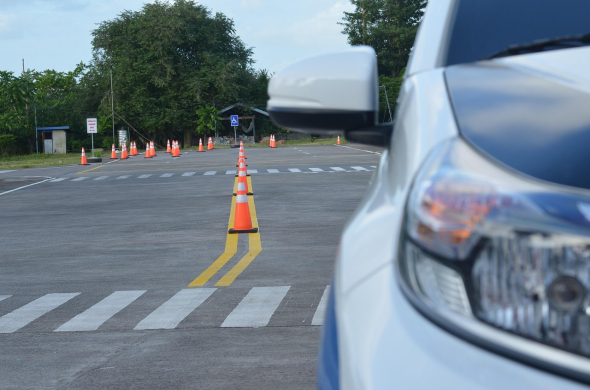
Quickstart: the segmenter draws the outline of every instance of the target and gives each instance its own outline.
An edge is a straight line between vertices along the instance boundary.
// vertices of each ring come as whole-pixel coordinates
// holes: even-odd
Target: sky
[[[42,70],[51,69],[62,72],[72,71],[79,62],[89,63],[92,57],[91,42],[91,32],[100,22],[114,19],[125,10],[138,11],[151,0],[0,0],[0,69],[18,73],[22,72],[22,58],[26,69]],[[220,12],[233,19],[237,34],[247,46],[253,48],[254,68],[266,69],[273,73],[299,59],[318,53],[347,48],[346,36],[341,33],[342,26],[336,24],[342,20],[344,10],[349,12],[354,9],[349,0],[204,0],[196,2],[209,8],[213,13]]]

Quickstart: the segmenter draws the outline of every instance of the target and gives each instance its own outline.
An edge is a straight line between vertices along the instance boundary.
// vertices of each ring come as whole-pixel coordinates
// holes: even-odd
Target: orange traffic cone
[[[151,156],[154,157],[156,157],[156,153],[155,148],[153,141],[150,141]]]
[[[116,151],[114,143],[112,145],[111,159],[117,159]]]
[[[122,147],[121,158],[122,159],[128,159],[128,154],[126,144],[126,142],[124,142]]]
[[[83,147],[82,149],[81,157],[81,161],[80,165],[90,165],[87,162],[86,156],[85,155],[85,151]]]
[[[243,172],[243,176],[251,176],[247,172],[245,161],[246,160],[244,160],[240,158],[238,161],[238,165],[237,165],[239,168],[238,173],[235,174],[235,177],[239,177],[242,173]],[[241,162],[244,162],[244,165],[243,170],[242,172]]]
[[[240,159],[239,162],[238,181],[238,186],[241,182],[243,184],[247,195],[253,195],[253,193],[249,191],[247,179],[247,174],[246,167],[245,163],[243,159]],[[237,196],[237,192],[232,195]]]
[[[178,143],[177,141],[173,141],[173,145],[172,154],[173,157],[179,157],[180,155]]]
[[[341,145],[340,137],[338,134],[337,139],[337,145]]]
[[[240,148],[240,152],[244,159],[247,159],[243,145],[241,145]]]
[[[240,150],[238,160],[238,164],[240,159],[244,159],[245,161],[245,152],[242,150]],[[238,165],[235,166],[238,167]]]
[[[202,139],[201,137],[199,140],[199,147],[198,152],[205,152],[203,148]]]
[[[135,156],[134,155],[134,145],[133,141],[130,141],[129,152],[129,157]]]
[[[131,154],[132,156],[136,156],[138,154],[137,151],[136,145],[135,141],[133,142],[132,143],[132,147]]]
[[[172,152],[170,144],[170,140],[167,140],[167,148],[166,153],[172,153]]]
[[[212,138],[210,137],[209,136],[208,142],[208,146],[207,150],[212,150],[214,149],[213,144]]]
[[[247,191],[245,186],[243,182],[238,182],[238,185],[236,198],[235,215],[234,223],[233,228],[228,229],[228,233],[256,233],[258,230],[258,228],[253,228],[252,221],[249,208],[247,196]]]
[[[151,158],[152,156],[151,157],[151,152],[150,143],[148,142],[146,142],[146,150],[144,158]]]

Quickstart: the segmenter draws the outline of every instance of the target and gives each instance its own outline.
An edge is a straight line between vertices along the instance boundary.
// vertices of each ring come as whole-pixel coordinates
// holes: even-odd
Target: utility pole
[[[115,132],[114,113],[114,100],[113,85],[112,70],[112,66],[111,64],[110,71],[111,91],[111,98],[112,118],[112,139],[113,143],[117,143],[115,141]]]
[[[365,17],[366,9],[363,8],[362,10],[363,20],[363,45],[366,45],[365,33],[366,31],[366,22]]]

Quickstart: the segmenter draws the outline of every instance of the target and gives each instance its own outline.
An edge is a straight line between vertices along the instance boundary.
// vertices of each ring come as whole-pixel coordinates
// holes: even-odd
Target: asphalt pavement
[[[245,148],[253,196],[248,196],[253,223],[259,227],[259,233],[232,235],[226,233],[232,225],[237,149],[218,149],[202,153],[187,151],[175,159],[160,150],[153,160],[140,156],[98,164],[0,171],[0,363],[2,367],[1,389],[155,389],[306,389],[315,387],[316,364],[323,310],[340,233],[364,194],[380,159],[380,151],[367,146],[325,146]]]

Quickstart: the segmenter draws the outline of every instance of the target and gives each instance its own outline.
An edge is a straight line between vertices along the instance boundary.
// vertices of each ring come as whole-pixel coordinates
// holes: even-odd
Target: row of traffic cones
[[[133,156],[137,155],[137,150],[134,142],[131,142],[130,152],[128,153],[127,149],[126,142],[124,142],[122,148],[121,155],[120,159],[127,159],[130,157],[128,156]],[[80,165],[89,165],[87,161],[84,148],[82,148],[81,157],[81,161]],[[117,159],[116,151],[115,146],[113,143],[112,146],[111,159]]]
[[[237,192],[233,194],[236,196],[235,215],[233,228],[228,229],[228,233],[256,233],[259,228],[253,228],[248,201],[248,195],[253,195],[253,193],[249,191],[247,177],[250,176],[247,172],[245,160],[246,158],[242,140],[240,143],[240,150],[238,160],[238,172],[236,175],[238,179],[237,188]]]
[[[269,146],[272,148],[276,148],[277,146],[276,147],[276,142],[275,135],[271,134],[270,137],[270,141]]]
[[[136,143],[131,141],[129,154],[127,151],[126,143],[123,143],[120,159],[126,159],[130,156],[136,156],[138,155]],[[171,154],[173,158],[181,155],[178,141],[173,140],[171,147],[170,139],[167,142],[167,148],[166,152]],[[151,158],[156,157],[155,147],[153,141],[149,141],[146,145],[146,153],[144,158]],[[84,148],[82,148],[81,165],[88,165]],[[111,159],[118,159],[115,144],[112,144]],[[209,137],[207,150],[212,150],[214,149],[212,137]],[[202,137],[199,141],[199,152],[205,152],[203,151]]]

